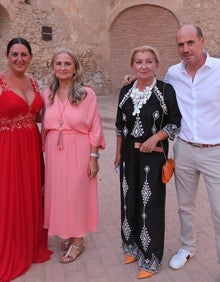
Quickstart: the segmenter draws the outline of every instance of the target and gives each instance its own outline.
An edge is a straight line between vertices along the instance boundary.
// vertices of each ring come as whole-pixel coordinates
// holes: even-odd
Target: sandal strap
[[[75,245],[76,244],[71,244],[68,249],[66,253],[60,258],[60,262],[63,263],[69,263],[75,260],[79,255],[83,253],[84,249],[84,246],[83,245],[79,246]],[[72,251],[73,249],[77,250],[77,254],[76,251],[73,255]]]
[[[83,245],[78,246],[74,244],[72,244],[72,248],[74,248],[80,251],[81,251],[81,250],[83,247]]]
[[[68,249],[65,255],[63,256],[68,257],[69,257],[71,252],[73,248],[79,250],[77,251],[81,252],[83,248],[83,245],[79,246],[75,245],[76,244],[71,244]]]
[[[73,244],[71,244],[68,249],[66,253],[65,252],[64,257],[69,257],[70,254],[72,250],[73,246]]]

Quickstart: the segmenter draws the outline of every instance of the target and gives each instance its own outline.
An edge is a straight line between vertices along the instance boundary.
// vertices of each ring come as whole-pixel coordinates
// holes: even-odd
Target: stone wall
[[[192,23],[198,25],[202,28],[207,39],[207,49],[211,55],[219,57],[220,24],[218,20],[220,12],[220,6],[218,0],[135,0],[37,0],[0,0],[0,56],[1,60],[0,71],[8,65],[4,55],[7,43],[12,37],[21,36],[30,41],[33,49],[34,57],[29,71],[39,82],[41,89],[46,87],[48,75],[51,73],[50,60],[55,48],[63,46],[72,48],[78,53],[84,69],[86,82],[92,86],[98,95],[118,93],[124,73],[130,72],[129,65],[129,54],[132,48],[140,44],[153,44],[159,51],[162,58],[158,75],[162,78],[169,65],[178,61],[175,44],[175,35],[178,28],[183,24]],[[42,40],[42,26],[52,27],[52,41],[47,41]]]

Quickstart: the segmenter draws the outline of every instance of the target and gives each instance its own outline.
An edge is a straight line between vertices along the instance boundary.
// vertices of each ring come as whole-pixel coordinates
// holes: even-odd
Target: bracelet
[[[92,157],[96,157],[98,160],[100,158],[100,154],[98,153],[92,153],[94,152],[90,153],[91,158]]]

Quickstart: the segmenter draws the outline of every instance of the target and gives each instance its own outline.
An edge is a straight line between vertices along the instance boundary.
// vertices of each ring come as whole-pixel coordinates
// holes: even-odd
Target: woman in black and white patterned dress
[[[138,261],[140,269],[138,274],[138,278],[144,278],[149,277],[160,270],[162,263],[164,244],[165,214],[165,198],[166,194],[165,185],[161,179],[162,166],[165,161],[164,152],[167,156],[168,150],[168,138],[172,140],[174,139],[180,125],[181,116],[177,104],[175,92],[172,86],[160,80],[156,79],[156,72],[159,65],[159,57],[157,51],[153,48],[149,46],[141,46],[136,48],[132,51],[130,64],[136,78],[134,82],[126,86],[122,87],[119,97],[116,123],[117,144],[115,162],[115,167],[120,166],[121,208],[121,232],[123,244],[123,250],[125,254],[125,264]]]

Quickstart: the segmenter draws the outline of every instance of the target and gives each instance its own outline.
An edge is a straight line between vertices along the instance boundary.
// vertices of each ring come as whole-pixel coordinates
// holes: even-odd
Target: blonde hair
[[[54,62],[57,55],[61,53],[65,53],[72,57],[73,60],[75,64],[75,69],[76,71],[72,79],[72,83],[68,97],[71,104],[77,104],[85,97],[87,93],[85,89],[83,87],[83,77],[82,68],[79,60],[78,57],[74,51],[68,48],[59,48],[54,54],[51,60],[51,66],[53,67]],[[54,97],[59,87],[59,81],[53,73],[51,79],[50,88],[51,92],[49,96],[49,100],[51,104],[54,102]]]
[[[130,64],[131,66],[134,62],[134,58],[137,52],[143,52],[147,51],[152,53],[154,56],[157,64],[158,62],[159,64],[159,54],[157,50],[153,47],[146,45],[141,45],[143,46],[139,46],[135,48],[131,51],[130,60]]]

